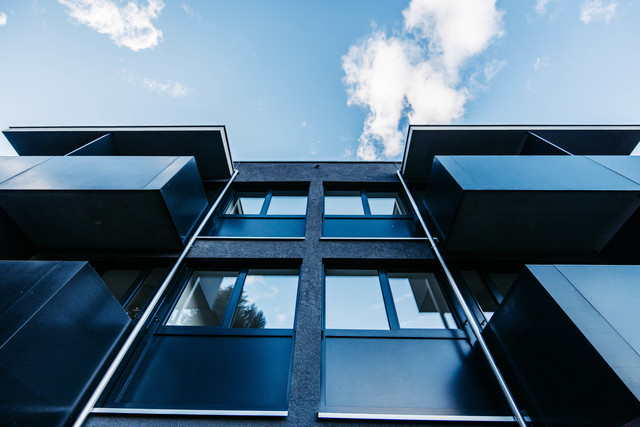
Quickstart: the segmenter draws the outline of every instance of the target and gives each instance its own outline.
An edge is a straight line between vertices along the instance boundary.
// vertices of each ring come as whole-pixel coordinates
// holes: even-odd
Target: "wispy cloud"
[[[200,20],[202,18],[199,12],[195,11],[190,5],[185,2],[184,1],[181,5],[182,8],[189,18]]]
[[[543,68],[548,67],[550,64],[550,58],[547,56],[543,57],[537,57],[535,62],[534,65],[534,71],[538,71]]]
[[[131,1],[122,6],[114,0],[57,0],[69,9],[69,15],[81,23],[86,25],[102,34],[106,34],[119,46],[125,46],[135,51],[155,47],[162,38],[162,31],[155,27],[154,23],[158,18],[164,6],[163,0],[148,0],[146,5],[141,5],[137,2]]]
[[[181,83],[175,81],[169,80],[165,82],[160,82],[156,80],[147,78],[142,76],[136,72],[125,68],[121,70],[120,75],[121,78],[134,86],[142,87],[160,94],[165,94],[175,98],[187,96],[192,90]]]
[[[0,26],[4,26],[7,22],[7,15],[3,12],[0,11]]]
[[[581,12],[580,15],[580,19],[583,23],[588,24],[593,21],[603,21],[607,24],[615,14],[617,6],[617,2],[613,1],[606,3],[601,0],[586,0],[588,1],[583,1],[580,7]]]
[[[381,31],[377,31],[352,46],[342,60],[349,105],[358,105],[369,109],[357,150],[358,157],[365,160],[374,160],[383,156],[389,158],[398,156],[402,152],[403,134],[399,126],[407,118],[411,123],[440,124],[454,122],[463,116],[465,103],[470,98],[469,88],[460,83],[459,75],[470,58],[485,50],[494,39],[502,35],[502,12],[496,9],[494,0],[413,0],[403,12],[405,26],[400,34],[389,36]],[[489,68],[487,76],[493,72]]]
[[[550,0],[536,0],[535,9],[536,13],[538,13],[540,15],[544,15],[546,12],[546,6],[549,1]]]

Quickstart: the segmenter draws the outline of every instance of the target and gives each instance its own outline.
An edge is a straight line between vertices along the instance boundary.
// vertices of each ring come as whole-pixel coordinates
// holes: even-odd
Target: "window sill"
[[[504,422],[515,423],[514,416],[486,415],[459,415],[437,414],[413,414],[391,413],[369,413],[347,412],[323,412],[318,412],[318,419],[350,419],[373,420],[396,420],[419,421],[439,421],[462,422]],[[526,422],[530,421],[529,417],[525,417]]]
[[[228,416],[251,417],[288,417],[288,411],[269,411],[239,410],[209,410],[187,409],[153,408],[111,408],[104,407],[100,408],[93,408],[92,414],[120,414],[143,415],[167,415],[212,416]]]
[[[198,236],[196,240],[294,240],[301,241],[305,240],[305,237],[279,237],[253,236]]]

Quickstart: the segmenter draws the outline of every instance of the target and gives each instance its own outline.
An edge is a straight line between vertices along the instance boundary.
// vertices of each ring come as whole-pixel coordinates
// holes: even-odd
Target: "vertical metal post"
[[[522,427],[527,426],[505,381],[481,333],[480,329],[451,273],[443,259],[438,248],[421,215],[417,205],[414,200],[399,170],[396,173],[402,185],[416,215],[430,243],[431,248],[439,262],[450,284],[455,296],[463,311],[489,365],[493,374],[496,379],[517,423]]]
[[[218,197],[200,223],[198,227],[178,258],[167,276],[152,298],[147,307],[124,343],[103,377],[75,421],[73,427],[79,427],[82,425],[93,408],[104,390],[123,360],[128,351],[140,333],[148,319],[154,311],[163,294],[182,264],[187,254],[217,207],[222,200],[238,173],[236,168],[234,172]]]

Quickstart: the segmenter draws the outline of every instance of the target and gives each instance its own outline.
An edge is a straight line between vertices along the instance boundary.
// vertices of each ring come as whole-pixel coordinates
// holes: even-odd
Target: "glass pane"
[[[279,328],[292,329],[294,325],[294,320],[297,296],[298,276],[298,271],[284,270],[276,271],[250,270],[247,274],[231,327],[236,328]]]
[[[397,193],[392,192],[388,193],[378,193],[368,192],[367,196],[371,213],[373,215],[406,215],[406,211]]]
[[[220,326],[238,274],[234,272],[215,272],[195,271],[191,277],[166,324],[176,326]]]
[[[107,270],[101,277],[104,282],[111,291],[117,300],[120,300],[134,283],[141,273],[141,270]]]
[[[376,271],[364,271],[337,270],[328,271],[325,280],[325,319],[326,329],[372,329],[389,330],[389,325],[383,299],[379,278]]]
[[[146,304],[148,299],[155,293],[155,291],[160,285],[166,276],[168,269],[166,268],[158,268],[152,270],[140,286],[132,299],[126,307],[125,310],[132,320],[140,315]]]
[[[255,215],[260,214],[265,199],[266,193],[237,193],[234,199],[225,212],[225,214],[246,215]]]
[[[267,215],[306,215],[307,200],[307,196],[272,195],[270,203],[267,211]]]
[[[398,318],[401,328],[417,328],[456,329],[457,326],[435,276],[433,273],[389,273],[389,281]]]
[[[497,307],[497,303],[490,291],[480,276],[476,271],[460,271],[468,287],[471,291],[484,313],[486,319],[489,320],[493,314]]]
[[[326,192],[324,201],[325,203],[324,209],[326,215],[364,215],[364,210],[361,197],[359,191],[333,191],[329,192]]]

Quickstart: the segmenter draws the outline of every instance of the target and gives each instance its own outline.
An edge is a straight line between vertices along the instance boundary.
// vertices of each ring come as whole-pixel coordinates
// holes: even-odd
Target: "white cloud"
[[[536,12],[540,15],[544,15],[546,12],[546,6],[549,1],[550,0],[536,0],[535,9]]]
[[[304,121],[303,120],[300,124],[300,127],[306,127],[307,125],[308,124]]]
[[[120,73],[121,78],[132,85],[142,87],[161,94],[166,94],[174,98],[177,98],[187,96],[191,91],[191,89],[184,85],[178,82],[170,80],[165,82],[161,82],[141,76],[136,72],[125,68]]]
[[[383,32],[377,31],[351,47],[342,60],[349,105],[356,105],[369,108],[357,150],[358,158],[372,161],[381,157],[393,158],[401,154],[404,140],[400,126],[407,118],[410,123],[429,124],[445,124],[460,120],[464,113],[464,105],[470,96],[469,89],[459,82],[459,74],[468,60],[484,50],[496,38],[502,35],[502,12],[496,9],[494,0],[412,0],[408,8],[403,11],[405,28],[400,35],[388,36]],[[491,61],[484,71],[488,82],[505,63]]]
[[[202,18],[199,12],[195,11],[190,5],[185,2],[183,2],[181,6],[182,8],[189,18],[200,20]]]
[[[580,7],[581,11],[580,15],[580,19],[583,23],[588,24],[593,21],[603,21],[607,24],[615,14],[617,6],[616,1],[610,1],[606,4],[601,0],[587,0],[582,3]]]
[[[69,15],[81,23],[86,25],[102,34],[107,34],[119,46],[125,46],[135,51],[156,46],[162,38],[162,31],[155,27],[153,21],[157,20],[164,5],[163,0],[148,0],[147,5],[140,5],[136,2],[130,1],[122,6],[113,0],[57,0],[69,9]]]
[[[7,15],[3,12],[0,11],[0,26],[4,26],[6,24],[7,20]]]
[[[534,71],[538,71],[543,68],[548,67],[550,64],[550,58],[547,56],[543,57],[537,57],[535,62],[534,65]]]

